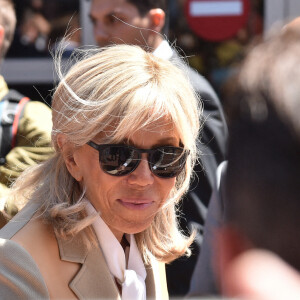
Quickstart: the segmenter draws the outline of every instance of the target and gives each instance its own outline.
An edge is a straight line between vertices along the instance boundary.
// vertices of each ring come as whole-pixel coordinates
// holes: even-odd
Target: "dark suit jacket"
[[[192,256],[189,258],[180,258],[166,267],[168,287],[170,296],[185,295],[188,291],[191,278],[197,259],[200,249],[203,233],[203,227],[206,217],[207,209],[213,188],[216,184],[216,171],[218,166],[225,158],[227,145],[228,131],[221,103],[217,95],[207,80],[193,69],[184,63],[175,51],[170,61],[175,61],[176,65],[181,64],[185,71],[194,89],[201,98],[203,105],[203,119],[201,123],[205,122],[198,140],[199,148],[202,154],[200,158],[201,161],[195,166],[196,176],[192,183],[188,193],[180,206],[183,214],[179,224],[185,232],[189,232],[192,228],[196,228],[198,233],[196,240],[192,247]]]
[[[216,232],[223,226],[224,222],[226,208],[226,203],[224,200],[226,184],[225,186],[227,165],[227,161],[223,161],[219,166],[217,170],[217,184],[213,191],[208,210],[204,231],[204,236],[200,254],[197,261],[191,281],[189,293],[189,297],[197,297],[211,295],[216,295],[220,294],[216,276],[214,262],[216,255],[214,252],[214,242],[216,238]]]

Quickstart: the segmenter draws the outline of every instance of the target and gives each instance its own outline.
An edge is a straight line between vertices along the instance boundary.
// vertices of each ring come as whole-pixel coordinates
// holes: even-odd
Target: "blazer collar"
[[[72,290],[79,299],[93,299],[97,298],[106,299],[121,299],[118,289],[112,276],[109,270],[101,249],[100,247],[92,246],[88,248],[82,243],[82,235],[85,233],[80,233],[71,239],[63,239],[56,236],[58,243],[61,260],[82,264],[81,268],[69,284],[70,289]],[[156,292],[154,275],[152,266],[145,266],[147,273],[146,282],[147,298],[155,299]]]

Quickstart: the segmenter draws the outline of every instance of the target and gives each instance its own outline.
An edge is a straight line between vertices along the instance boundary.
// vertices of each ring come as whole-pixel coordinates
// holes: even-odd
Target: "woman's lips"
[[[118,199],[118,200],[121,204],[127,208],[137,210],[142,210],[147,208],[151,206],[154,202],[153,200],[149,199],[130,199],[124,198],[122,199]]]

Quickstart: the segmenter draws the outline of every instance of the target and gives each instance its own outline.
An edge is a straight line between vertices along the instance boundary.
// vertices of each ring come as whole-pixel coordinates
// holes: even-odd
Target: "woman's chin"
[[[123,219],[122,222],[117,222],[119,223],[118,226],[115,226],[116,230],[117,228],[120,230],[125,233],[130,234],[135,234],[140,233],[146,230],[151,224],[153,220],[153,217],[151,217],[147,219],[143,218],[127,219]]]

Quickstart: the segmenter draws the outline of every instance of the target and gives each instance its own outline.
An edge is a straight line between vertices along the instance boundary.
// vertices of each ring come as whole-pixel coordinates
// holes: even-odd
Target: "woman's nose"
[[[154,175],[151,171],[149,167],[149,165],[146,154],[143,154],[143,156],[138,166],[133,172],[128,175],[128,182],[129,184],[133,184],[141,186],[145,186],[153,184],[154,180]]]

